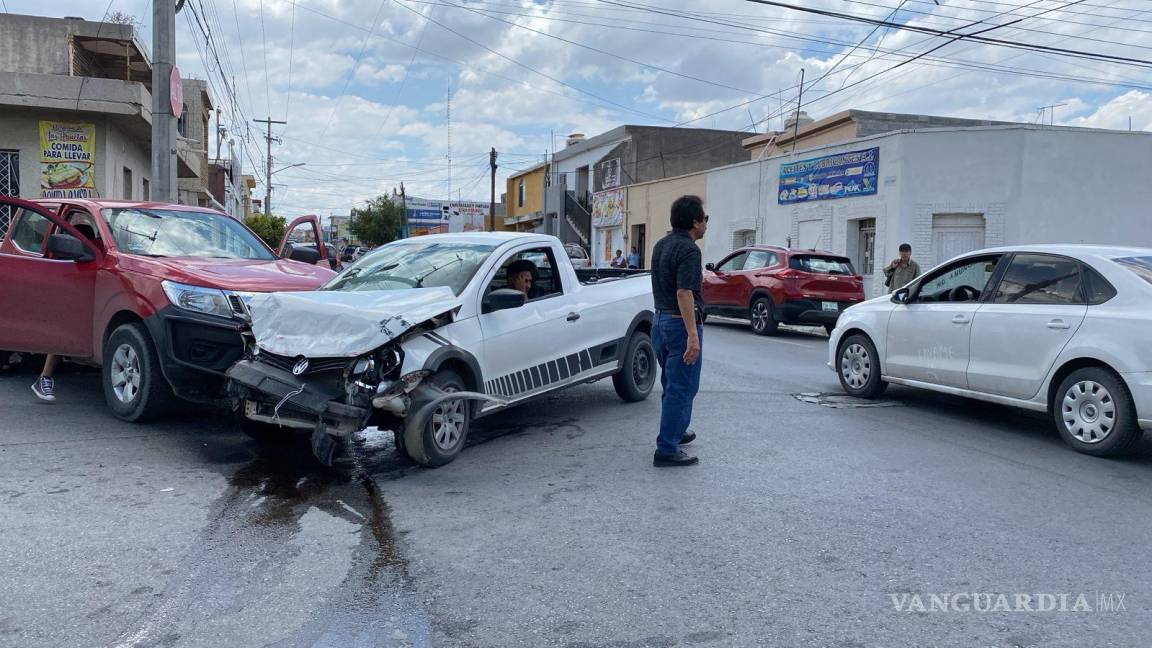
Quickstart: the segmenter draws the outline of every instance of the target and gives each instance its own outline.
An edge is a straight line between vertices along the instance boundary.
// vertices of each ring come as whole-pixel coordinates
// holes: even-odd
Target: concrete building
[[[1152,225],[1144,187],[1152,173],[1152,133],[1015,124],[1011,125],[902,130],[799,150],[795,154],[745,162],[673,179],[628,186],[629,221],[666,232],[670,203],[682,193],[700,194],[711,218],[708,235],[702,243],[705,262],[718,262],[735,248],[753,243],[823,249],[847,255],[864,278],[868,296],[884,293],[882,267],[898,255],[898,246],[906,241],[913,246],[913,256],[925,270],[956,255],[989,246],[1049,243],[1086,243],[1152,246]]]
[[[495,228],[502,231],[539,232],[546,232],[545,217],[546,213],[545,192],[549,165],[545,162],[517,172],[509,176],[506,182],[507,189],[502,201],[505,206],[505,214]]]
[[[624,213],[628,208],[624,189],[628,185],[677,176],[745,160],[748,154],[741,146],[747,132],[625,125],[591,138],[576,133],[567,138],[566,147],[552,155],[546,198],[545,232],[557,235],[566,243],[577,243],[589,249],[594,263],[601,266],[608,266],[615,249],[625,249],[632,244],[646,249],[649,233],[644,228],[631,233],[623,227]]]
[[[189,172],[178,176],[178,200],[180,204],[195,205],[227,211],[223,201],[216,198],[209,189],[208,185],[211,167],[209,156],[209,142],[213,136],[209,126],[213,106],[207,82],[203,80],[191,79],[182,79],[184,101],[182,113],[177,123],[177,132],[178,146],[184,148]]]
[[[0,13],[0,147],[0,193],[28,198],[55,197],[150,198],[151,64],[131,25],[91,22],[76,18],[58,19]],[[207,175],[206,154],[182,138],[177,145],[178,171],[181,187],[187,187],[190,194],[203,194]],[[205,106],[212,104],[200,82],[186,82],[185,95]],[[188,128],[195,129],[201,114],[189,115]]]

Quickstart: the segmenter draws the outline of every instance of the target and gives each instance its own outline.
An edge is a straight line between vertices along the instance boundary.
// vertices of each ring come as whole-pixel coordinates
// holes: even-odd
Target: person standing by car
[[[40,399],[47,402],[55,402],[54,387],[54,373],[58,363],[59,357],[52,354],[48,354],[45,359],[43,370],[31,387],[36,396]]]
[[[910,243],[902,243],[899,247],[900,256],[889,264],[884,270],[886,277],[885,284],[889,289],[890,293],[906,285],[920,276],[921,272],[917,263],[911,259],[912,249]]]
[[[656,244],[651,257],[652,284],[656,313],[653,325],[653,344],[661,371],[662,394],[660,428],[653,460],[653,466],[684,466],[698,463],[698,458],[683,451],[680,446],[695,440],[695,434],[688,431],[694,399],[698,391],[701,371],[702,255],[696,242],[704,236],[708,219],[699,196],[685,195],[677,199],[671,206],[671,232]]]
[[[633,269],[640,269],[640,256],[638,251],[636,247],[632,246],[630,252],[628,256],[628,268]]]

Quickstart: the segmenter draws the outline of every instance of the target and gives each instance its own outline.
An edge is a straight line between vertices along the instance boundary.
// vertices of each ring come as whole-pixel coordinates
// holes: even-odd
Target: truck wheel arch
[[[114,331],[122,325],[132,323],[144,323],[144,319],[131,310],[120,310],[113,315],[108,321],[100,337],[99,342],[94,349],[94,354],[97,360],[102,364],[104,360],[103,355],[104,348]]]
[[[424,364],[424,369],[434,372],[444,369],[450,369],[457,372],[465,380],[467,389],[477,391],[484,392],[483,374],[478,361],[472,354],[458,347],[446,346],[438,349],[428,356]]]
[[[652,326],[654,315],[652,311],[647,310],[643,310],[635,316],[629,326],[627,333],[624,338],[625,341],[630,340],[633,334],[638,331],[643,332],[651,336],[652,332]]]

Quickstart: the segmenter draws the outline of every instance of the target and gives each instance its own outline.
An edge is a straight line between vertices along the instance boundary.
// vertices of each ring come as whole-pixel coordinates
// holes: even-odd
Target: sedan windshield
[[[148,256],[168,256],[270,260],[276,258],[259,239],[237,221],[227,216],[209,212],[132,208],[103,209],[102,214],[109,226],[118,249],[124,253]]]
[[[479,267],[493,251],[494,246],[459,242],[422,241],[418,238],[398,241],[379,248],[363,257],[324,286],[321,290],[356,291],[389,290],[412,288],[449,287],[457,296],[461,293]]]
[[[1120,265],[1124,266],[1147,282],[1152,284],[1152,256],[1143,256],[1139,257],[1127,257],[1113,259]]]

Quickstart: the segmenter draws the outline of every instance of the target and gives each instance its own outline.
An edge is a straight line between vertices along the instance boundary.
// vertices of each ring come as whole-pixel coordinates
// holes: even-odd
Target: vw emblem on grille
[[[307,370],[309,366],[309,362],[307,358],[301,357],[295,364],[292,369],[292,374],[298,376],[302,374]]]

